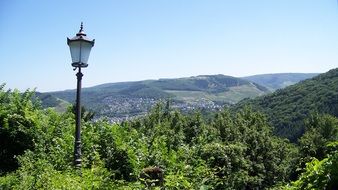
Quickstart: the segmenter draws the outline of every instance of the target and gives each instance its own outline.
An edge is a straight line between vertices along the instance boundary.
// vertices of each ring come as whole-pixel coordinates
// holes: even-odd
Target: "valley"
[[[216,111],[234,104],[244,99],[257,97],[268,94],[278,89],[288,85],[293,84],[318,74],[287,73],[285,74],[277,74],[257,75],[249,77],[239,78],[223,75],[204,75],[191,77],[172,79],[147,80],[143,81],[113,83],[109,83],[82,89],[82,103],[86,108],[95,113],[95,119],[104,117],[111,122],[119,122],[141,116],[146,114],[156,103],[170,101],[171,107],[184,112],[190,112],[196,110]],[[75,90],[62,91],[38,94],[41,98],[44,107],[55,107],[55,109],[60,111],[65,110],[68,105],[75,101]]]

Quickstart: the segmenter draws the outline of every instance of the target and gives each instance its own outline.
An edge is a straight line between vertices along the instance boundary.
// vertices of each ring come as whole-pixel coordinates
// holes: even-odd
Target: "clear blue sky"
[[[38,91],[52,91],[68,89],[74,89],[76,85],[75,73],[72,69],[70,55],[65,37],[72,37],[78,32],[81,20],[83,21],[85,31],[90,38],[95,38],[96,42],[89,59],[89,67],[84,70],[83,86],[87,87],[104,83],[150,79],[184,77],[206,74],[222,74],[236,76],[242,76],[267,73],[296,72],[325,72],[338,66],[338,9],[336,0],[105,0],[83,0],[79,1],[57,0],[53,1],[39,0],[0,0],[0,83],[6,83],[8,88],[16,88],[23,90],[36,87]]]

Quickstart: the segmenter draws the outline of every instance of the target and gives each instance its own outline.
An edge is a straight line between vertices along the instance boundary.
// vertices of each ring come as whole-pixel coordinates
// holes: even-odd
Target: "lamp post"
[[[87,37],[83,30],[83,24],[81,21],[81,26],[79,31],[76,36],[71,39],[67,38],[67,43],[70,49],[71,56],[72,60],[72,64],[71,64],[74,68],[74,70],[78,69],[77,75],[77,83],[76,106],[76,128],[75,133],[74,154],[74,164],[76,168],[81,168],[81,83],[83,75],[81,72],[81,68],[85,68],[89,65],[87,64],[91,49],[94,45],[95,40],[91,40]]]

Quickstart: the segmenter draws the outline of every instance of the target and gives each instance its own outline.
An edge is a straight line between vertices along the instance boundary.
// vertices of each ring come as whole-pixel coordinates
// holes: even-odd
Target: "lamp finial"
[[[86,35],[83,30],[83,22],[81,22],[80,30],[79,31],[76,35],[79,36],[86,36]]]
[[[81,24],[79,32],[83,32],[83,22],[81,22]]]

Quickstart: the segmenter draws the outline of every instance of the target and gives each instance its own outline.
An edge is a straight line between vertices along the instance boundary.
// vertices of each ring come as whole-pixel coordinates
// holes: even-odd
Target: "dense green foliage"
[[[287,140],[273,135],[272,130],[264,116],[247,108],[231,113],[227,110],[220,111],[209,121],[205,121],[199,112],[189,115],[184,115],[177,111],[170,109],[170,105],[157,104],[147,116],[118,124],[111,124],[103,120],[97,121],[83,120],[82,133],[82,176],[72,165],[72,161],[74,137],[74,116],[72,109],[60,114],[51,109],[41,109],[38,102],[32,99],[33,92],[3,91],[3,85],[0,89],[0,113],[1,161],[6,164],[1,165],[0,189],[144,189],[152,187],[170,189],[256,189],[281,188],[306,187],[314,178],[319,180],[310,187],[337,187],[333,180],[338,178],[335,168],[337,163],[336,145],[337,135],[337,119],[331,116],[314,115],[307,120],[307,132],[300,140],[299,145],[292,144]],[[287,185],[291,179],[304,171],[298,180]],[[301,168],[306,159],[310,161],[306,168]],[[319,170],[321,176],[314,175]]]
[[[311,162],[307,163],[305,172],[301,174],[300,178],[296,181],[291,183],[291,185],[285,187],[285,189],[295,190],[298,189],[312,190],[313,189],[326,189],[330,190],[338,188],[338,152],[335,152],[335,153],[320,161],[316,159],[312,160]]]
[[[15,156],[22,154],[25,150],[34,148],[34,140],[36,136],[33,130],[34,127],[38,125],[40,116],[38,112],[38,106],[31,101],[32,93],[28,91],[21,94],[17,91],[12,92],[3,90],[4,85],[0,85],[0,141],[1,145],[0,156],[0,173],[13,170],[18,166]]]
[[[326,73],[317,76],[311,79],[306,80],[299,83],[277,91],[275,93],[250,100],[245,100],[239,103],[236,107],[236,109],[249,105],[255,110],[266,114],[273,127],[275,128],[275,134],[289,138],[292,142],[296,142],[299,137],[305,132],[305,119],[314,113],[329,114],[338,117],[338,69],[333,69]]]

